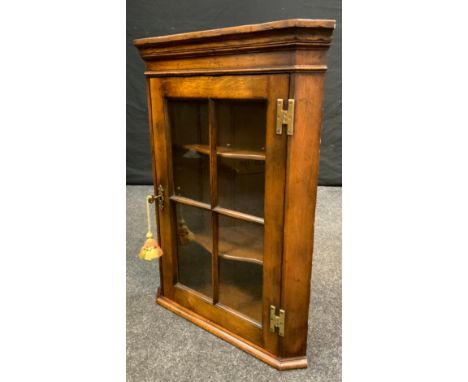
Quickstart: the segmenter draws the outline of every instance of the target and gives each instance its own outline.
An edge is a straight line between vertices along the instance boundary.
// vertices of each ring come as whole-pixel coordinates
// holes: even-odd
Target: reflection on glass
[[[263,243],[264,227],[262,224],[252,223],[218,214],[219,228],[219,235],[218,252],[220,256],[228,257],[261,264],[263,261]]]
[[[266,123],[266,103],[263,101],[232,101],[222,100],[216,102],[216,115],[218,130],[218,136],[217,145],[223,147],[228,147],[235,149],[265,151]]]
[[[217,178],[218,206],[224,208],[264,218],[266,111],[266,101],[214,100],[217,135],[215,144],[217,164],[216,174],[210,174],[210,155],[208,121],[208,100],[183,100],[167,99],[172,145],[172,168],[175,194],[209,204],[211,200],[210,177]],[[253,223],[217,214],[219,276],[219,303],[261,323],[262,318],[263,249],[264,229],[262,224]],[[178,282],[212,299],[212,250],[213,246],[212,211],[173,202],[176,211],[177,229]]]
[[[212,245],[211,213],[201,209],[176,203],[177,229],[177,245],[179,278],[179,282],[209,297],[212,297],[212,255],[211,257]]]
[[[262,273],[263,247],[263,225],[238,220],[219,215],[219,263],[220,267],[219,282],[219,302],[261,323],[262,305],[262,284],[263,280]]]
[[[264,217],[264,198],[265,176],[265,161],[260,161],[218,157],[218,202],[219,206],[260,217]]]
[[[222,100],[216,102],[216,118],[218,133],[216,150],[218,155],[218,203],[220,207],[230,209],[260,217],[264,216],[263,207],[265,175],[265,149],[266,127],[266,103],[262,101],[234,101]]]
[[[207,101],[189,100],[180,100],[168,99],[167,103],[172,142],[172,159],[174,186],[174,191],[176,195],[187,197],[202,202],[209,203],[210,199],[209,174],[208,123]]]
[[[220,270],[219,302],[251,318],[260,323],[262,322],[262,266],[257,264],[252,263],[240,262],[221,258],[219,260]]]

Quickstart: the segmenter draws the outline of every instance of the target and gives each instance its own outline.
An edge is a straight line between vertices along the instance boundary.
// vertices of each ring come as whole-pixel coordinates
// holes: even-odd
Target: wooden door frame
[[[173,204],[168,201],[165,208],[158,212],[158,226],[161,245],[165,253],[160,262],[161,270],[161,291],[157,300],[160,304],[197,324],[211,325],[211,332],[223,331],[230,336],[231,340],[242,341],[251,348],[268,354],[274,358],[279,354],[279,339],[277,333],[271,333],[269,329],[269,305],[281,306],[281,283],[284,213],[284,189],[286,174],[286,134],[278,135],[275,132],[277,98],[288,99],[289,87],[289,74],[278,74],[276,75],[258,75],[211,77],[153,77],[148,80],[150,108],[150,117],[153,153],[155,189],[160,183],[165,187],[167,199],[174,194],[172,178],[172,161],[170,131],[165,98],[220,99],[241,99],[246,100],[267,99],[265,182],[265,210],[263,280],[263,299],[262,326],[261,331],[257,324],[242,317],[226,307],[212,304],[207,298],[177,283],[176,235],[172,232],[175,222]],[[220,313],[213,313],[214,309]]]

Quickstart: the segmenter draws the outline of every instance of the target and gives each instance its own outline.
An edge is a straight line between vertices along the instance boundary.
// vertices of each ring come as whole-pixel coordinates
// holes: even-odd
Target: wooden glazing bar
[[[211,206],[212,208],[218,204],[218,193],[217,160],[216,150],[217,138],[217,132],[215,108],[215,104],[213,100],[209,98],[208,105],[208,116],[209,138],[210,162],[210,177],[211,199]],[[212,211],[212,285],[213,291],[212,295],[213,299],[213,304],[217,304],[219,297],[219,270],[218,247],[218,217],[216,213]]]
[[[250,222],[264,225],[264,219],[259,217],[244,213],[224,208],[218,206],[214,208],[213,207],[213,211],[226,216]]]
[[[173,195],[169,199],[175,202],[194,207],[200,208],[206,210],[211,211],[211,208],[209,204],[201,202],[185,197],[181,196]]]
[[[219,269],[218,238],[219,234],[218,227],[218,215],[214,212],[212,212],[212,286],[213,290],[212,294],[213,300],[213,304],[218,303],[219,299]]]

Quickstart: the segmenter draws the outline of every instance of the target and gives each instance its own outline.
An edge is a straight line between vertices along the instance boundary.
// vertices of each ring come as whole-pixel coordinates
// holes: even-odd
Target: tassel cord
[[[146,199],[147,219],[148,230],[148,234],[151,234],[152,237],[151,222],[150,205],[150,201],[152,197],[153,196],[148,195]]]

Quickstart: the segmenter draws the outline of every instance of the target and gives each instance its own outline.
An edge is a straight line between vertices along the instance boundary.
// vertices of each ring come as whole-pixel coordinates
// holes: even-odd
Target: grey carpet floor
[[[159,284],[158,262],[145,262],[138,259],[138,252],[145,238],[146,230],[145,196],[153,191],[149,186],[127,186],[127,256],[126,260],[127,306],[127,382],[182,381],[221,381],[226,382],[249,381],[301,381],[330,382],[341,381],[341,188],[319,187],[316,216],[315,243],[312,278],[312,288],[309,321],[308,350],[309,369],[280,372],[178,316],[155,304],[155,293]]]

